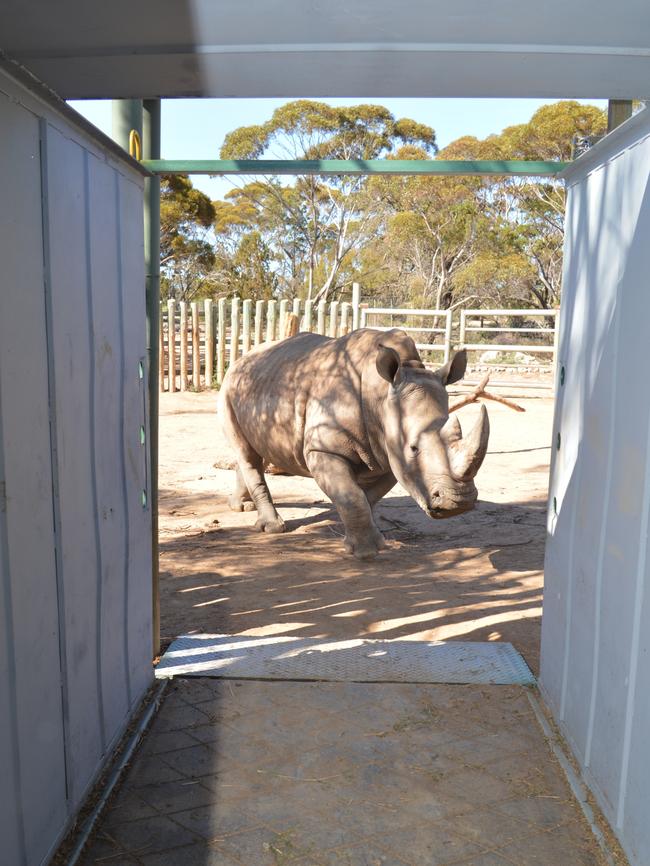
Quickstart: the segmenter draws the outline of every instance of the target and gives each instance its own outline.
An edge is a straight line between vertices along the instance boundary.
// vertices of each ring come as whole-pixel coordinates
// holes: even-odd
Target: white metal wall
[[[142,193],[143,181],[137,170],[113,155],[45,100],[0,70],[0,263],[0,803],[0,860],[7,866],[32,866],[46,861],[151,681],[151,519],[143,433],[147,430]]]
[[[573,165],[568,174],[567,232],[559,360],[560,374],[555,420],[545,578],[541,679],[544,694],[570,743],[591,786],[633,864],[650,864],[650,562],[648,558],[648,524],[650,497],[650,113],[647,109],[609,136]]]

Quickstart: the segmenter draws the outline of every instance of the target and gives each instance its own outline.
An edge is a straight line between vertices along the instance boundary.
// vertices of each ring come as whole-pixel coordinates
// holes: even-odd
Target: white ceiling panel
[[[210,96],[215,97],[369,97],[412,96],[633,98],[650,96],[650,0],[494,0],[488,4],[483,0],[401,0],[227,0],[114,0],[110,3],[91,0],[0,0],[0,46],[66,98]]]

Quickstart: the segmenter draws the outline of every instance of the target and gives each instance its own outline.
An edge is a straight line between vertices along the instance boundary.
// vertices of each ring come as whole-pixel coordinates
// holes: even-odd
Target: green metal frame
[[[155,175],[186,174],[233,175],[383,175],[508,175],[537,177],[557,175],[568,166],[568,162],[508,160],[499,161],[477,160],[395,160],[388,159],[368,160],[178,160],[144,159],[141,164]]]
[[[150,502],[152,529],[152,623],[153,657],[160,653],[159,561],[158,516],[158,430],[159,396],[158,374],[159,364],[160,254],[160,180],[156,175],[145,180],[144,209],[145,269],[146,273],[146,337],[148,361],[149,445],[148,456],[151,493]],[[130,131],[135,130],[140,135],[144,156],[156,158],[160,157],[160,99],[145,100],[114,100],[112,104],[112,138],[128,152]]]

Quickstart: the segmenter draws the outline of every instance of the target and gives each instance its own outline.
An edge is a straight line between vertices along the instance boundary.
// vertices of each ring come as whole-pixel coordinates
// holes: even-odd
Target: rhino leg
[[[258,513],[258,518],[254,526],[257,531],[271,533],[279,533],[285,530],[284,522],[275,509],[264,475],[264,466],[262,457],[255,451],[245,437],[238,423],[232,408],[226,398],[224,405],[223,425],[229,441],[235,452],[241,479]]]
[[[255,510],[255,505],[249,492],[239,467],[236,467],[236,477],[235,488],[229,500],[229,506],[231,510],[238,512]]]
[[[376,505],[395,485],[397,482],[393,474],[389,472],[385,475],[372,481],[366,486],[363,489],[369,504],[373,512]]]
[[[371,508],[365,492],[359,485],[349,462],[340,456],[317,451],[307,454],[307,465],[313,477],[321,488],[334,504],[343,522],[346,532],[344,544],[348,552],[360,559],[370,559],[375,557],[381,548],[385,547],[385,540],[374,522]]]
[[[257,531],[271,533],[280,533],[286,531],[284,522],[276,510],[264,477],[262,458],[249,448],[245,454],[238,455],[238,462],[242,477],[251,497],[255,508],[259,515],[254,527]]]

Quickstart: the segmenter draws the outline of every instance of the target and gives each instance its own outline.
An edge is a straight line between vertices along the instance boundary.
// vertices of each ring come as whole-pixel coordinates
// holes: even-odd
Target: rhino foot
[[[345,549],[359,560],[369,560],[375,558],[381,550],[386,547],[386,542],[382,534],[379,530],[375,529],[370,535],[362,538],[353,538],[346,535],[344,542]]]
[[[256,531],[275,534],[284,532],[286,527],[283,519],[276,514],[276,517],[271,519],[262,517],[258,518],[254,527]]]
[[[229,500],[229,506],[232,511],[237,512],[249,512],[257,509],[252,500],[242,500],[241,498],[233,496]]]

